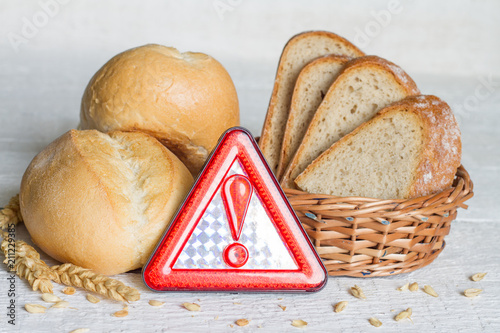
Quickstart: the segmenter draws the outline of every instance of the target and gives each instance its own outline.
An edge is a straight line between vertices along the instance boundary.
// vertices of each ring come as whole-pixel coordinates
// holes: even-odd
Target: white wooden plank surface
[[[212,332],[233,331],[252,332],[301,331],[289,325],[294,318],[309,322],[306,332],[343,331],[378,331],[368,323],[368,317],[377,316],[383,323],[382,331],[473,332],[500,332],[500,255],[496,245],[500,227],[500,209],[496,199],[500,196],[500,132],[500,67],[498,63],[500,25],[495,15],[500,9],[498,1],[401,1],[402,9],[364,48],[367,53],[378,54],[398,63],[412,75],[423,93],[435,94],[448,102],[455,110],[461,125],[463,144],[463,161],[475,184],[475,194],[467,211],[461,210],[447,237],[447,247],[434,264],[407,275],[373,279],[330,278],[327,287],[319,293],[303,295],[290,294],[154,293],[145,288],[138,272],[122,274],[117,278],[141,290],[141,301],[130,304],[130,316],[116,319],[110,315],[121,308],[120,303],[104,300],[98,304],[87,303],[83,290],[72,296],[61,295],[62,286],[56,287],[56,293],[77,309],[54,309],[43,315],[28,314],[22,307],[27,303],[42,303],[39,293],[30,291],[25,281],[16,280],[16,327],[9,325],[5,313],[9,299],[6,267],[2,264],[0,271],[0,332],[68,332],[74,329],[88,327],[93,332]],[[127,48],[152,41],[212,54],[224,64],[235,81],[240,99],[242,124],[258,135],[263,121],[281,48],[289,37],[302,30],[323,29],[334,31],[354,40],[359,29],[363,29],[375,19],[372,13],[387,10],[389,1],[323,1],[301,2],[232,1],[232,9],[220,18],[214,10],[214,0],[193,4],[176,4],[163,1],[152,1],[137,7],[137,1],[71,1],[59,7],[59,12],[15,53],[8,39],[8,33],[21,31],[24,16],[29,20],[42,9],[39,1],[3,2],[0,6],[0,175],[0,206],[17,192],[22,174],[32,158],[51,141],[78,123],[80,98],[89,78],[112,55]],[[412,281],[432,285],[440,296],[434,299],[420,291],[415,293],[395,291],[396,287]],[[392,317],[409,306],[413,309],[413,322],[395,322]],[[356,299],[347,292],[355,283],[361,286],[367,295],[366,302]],[[485,290],[480,296],[471,300],[460,294],[472,286]],[[203,310],[192,314],[181,307],[182,302],[198,302]],[[333,313],[332,305],[341,300],[350,301],[347,309],[339,314]],[[468,277],[477,272],[489,272],[482,282],[471,282]],[[247,318],[251,323],[246,327],[230,327],[238,318]],[[159,309],[147,305],[149,299],[161,300],[167,303]],[[17,238],[29,240],[24,227],[20,227]],[[287,306],[286,312],[277,305]]]

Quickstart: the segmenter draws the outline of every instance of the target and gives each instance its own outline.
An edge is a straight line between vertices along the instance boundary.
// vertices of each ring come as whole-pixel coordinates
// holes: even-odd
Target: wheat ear
[[[40,259],[40,256],[35,249],[23,241],[19,240],[15,241],[8,232],[2,233],[3,239],[0,246],[5,256],[4,263],[8,266],[9,270],[15,272],[19,277],[28,281],[34,291],[39,290],[43,293],[53,293],[53,286],[51,280],[57,279],[57,274],[55,274],[45,262]],[[12,227],[23,221],[20,209],[19,193],[11,198],[9,202],[4,208],[0,210],[0,230],[8,229],[11,234],[15,232]]]
[[[56,273],[41,259],[37,251],[32,247],[23,241],[19,240],[15,241],[7,236],[9,234],[3,233],[4,238],[1,244],[1,248],[6,258],[4,262],[8,267],[10,271],[14,271],[19,277],[28,281],[34,291],[39,290],[43,293],[53,293],[53,286],[51,280],[56,280],[58,277]]]
[[[57,274],[59,278],[57,282],[62,283],[69,286],[80,287],[99,294],[114,300],[130,302],[140,300],[140,294],[137,289],[130,287],[115,279],[99,274],[93,272],[89,269],[87,269],[68,263],[51,267]]]
[[[0,210],[0,229],[6,229],[10,225],[14,224],[15,225],[23,221],[20,209],[19,198],[19,193],[11,198],[8,204],[4,208]]]

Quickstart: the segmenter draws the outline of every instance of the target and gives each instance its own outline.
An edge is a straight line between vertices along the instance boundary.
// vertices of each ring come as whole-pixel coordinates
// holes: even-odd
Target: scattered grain
[[[31,304],[27,303],[29,304],[25,304],[25,307],[26,311],[33,314],[34,313],[45,313],[46,309],[47,308],[41,305],[35,304]]]
[[[425,293],[426,293],[434,297],[438,297],[438,295],[436,291],[430,286],[429,285],[425,285],[423,289]]]
[[[87,294],[86,297],[86,299],[90,302],[95,304],[100,302],[100,299],[97,297],[91,294]]]
[[[67,308],[69,306],[69,302],[65,301],[60,301],[51,306],[51,308]]]
[[[347,301],[341,301],[334,305],[334,312],[338,313],[344,310],[346,307],[348,303]]]
[[[465,296],[471,298],[478,296],[483,290],[481,289],[472,288],[465,290],[464,293]]]
[[[67,295],[73,295],[75,293],[76,289],[72,287],[67,287],[63,289],[62,292]]]
[[[48,303],[56,303],[62,301],[59,297],[53,294],[49,293],[43,293],[42,296],[42,300]]]
[[[298,319],[294,320],[293,320],[291,324],[292,326],[302,328],[308,325],[308,323],[302,320]]]
[[[128,311],[124,309],[125,310],[121,310],[116,312],[112,314],[112,316],[117,317],[125,317],[129,315]]]
[[[161,306],[165,304],[165,302],[163,302],[156,300],[149,300],[149,305],[159,307],[157,306]]]
[[[474,274],[471,278],[471,280],[476,282],[480,281],[485,277],[487,273],[478,273]]]
[[[370,319],[369,317],[369,321],[372,326],[378,327],[382,326],[382,322],[376,318],[375,317],[371,317]]]
[[[351,292],[353,296],[362,299],[366,299],[366,295],[365,297],[363,290],[358,286],[356,285],[353,287],[351,287]]]
[[[190,303],[186,302],[182,304],[184,308],[190,311],[200,311],[200,305],[199,305],[195,303]]]
[[[408,289],[412,292],[418,291],[419,287],[417,282],[412,282],[414,283],[410,284]]]
[[[235,323],[237,324],[235,325],[241,326],[245,326],[249,324],[249,320],[245,319],[238,319]]]
[[[396,315],[395,319],[396,321],[400,321],[404,319],[410,318],[410,317],[412,314],[412,309],[410,308],[407,309],[401,312],[397,315]]]
[[[409,289],[409,283],[406,283],[406,284],[396,289],[399,291],[404,291]]]

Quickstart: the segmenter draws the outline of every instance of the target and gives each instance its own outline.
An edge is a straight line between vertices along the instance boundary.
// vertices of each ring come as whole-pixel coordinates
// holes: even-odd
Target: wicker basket
[[[439,193],[419,198],[404,200],[383,200],[360,197],[340,197],[302,192],[298,190],[284,189],[285,193],[311,239],[324,263],[329,274],[335,276],[371,277],[392,275],[410,272],[430,264],[441,252],[445,246],[444,238],[449,232],[451,223],[456,217],[458,207],[468,209],[464,202],[473,197],[473,184],[466,170],[460,165],[452,187]]]

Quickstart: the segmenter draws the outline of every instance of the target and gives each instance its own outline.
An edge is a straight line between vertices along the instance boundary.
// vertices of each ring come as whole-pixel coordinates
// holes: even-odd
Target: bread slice
[[[260,148],[272,171],[276,173],[278,165],[282,141],[289,110],[292,94],[296,80],[302,68],[308,63],[318,57],[328,54],[332,54],[345,55],[355,57],[364,55],[362,52],[347,40],[333,33],[321,31],[312,31],[299,34],[291,38],[286,45],[281,56],[278,67],[273,90],[267,113],[259,143]]]
[[[290,109],[282,143],[281,151],[277,173],[276,175],[278,179],[281,177],[300,143],[316,110],[320,104],[329,88],[340,72],[343,67],[351,58],[344,56],[328,55],[317,59],[305,66],[301,71],[296,81],[291,101]]]
[[[334,144],[310,165],[295,179],[299,188],[311,193],[320,193],[341,196],[359,196],[383,199],[404,199],[422,196],[443,190],[451,185],[461,158],[461,143],[459,127],[451,110],[447,104],[435,96],[414,96],[393,104],[380,111],[378,115],[368,122],[363,124]]]
[[[294,180],[309,164],[334,143],[364,122],[372,118],[379,110],[393,102],[401,100],[409,96],[419,94],[419,91],[412,79],[399,67],[388,61],[375,56],[367,56],[352,60],[345,66],[342,72],[333,83],[316,112],[298,149],[287,168],[281,180],[281,186],[291,188],[295,188]]]

